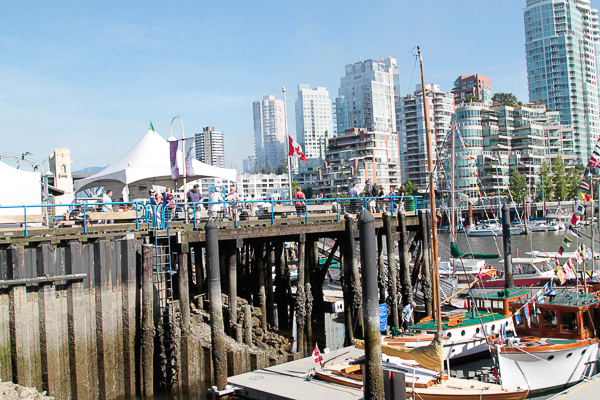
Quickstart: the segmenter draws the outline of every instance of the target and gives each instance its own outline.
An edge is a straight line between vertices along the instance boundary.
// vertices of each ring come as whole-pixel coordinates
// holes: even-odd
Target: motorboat
[[[481,221],[474,226],[472,225],[467,227],[465,231],[468,236],[476,237],[485,236],[503,236],[503,230],[502,225],[497,221],[499,220],[485,220]],[[523,233],[523,227],[518,224],[512,224],[510,228],[511,235],[519,235]]]
[[[529,390],[536,393],[563,388],[572,385],[598,373],[599,344],[597,334],[600,327],[600,296],[596,293],[563,293],[553,296],[546,296],[533,308],[531,303],[514,303],[509,306],[516,317],[515,327],[518,337],[505,339],[494,346],[494,350],[498,359],[500,376],[503,384]]]
[[[554,280],[558,280],[554,270],[551,265],[553,259],[542,257],[528,257],[520,258],[512,258],[514,285],[516,287],[542,287],[547,283]],[[495,279],[483,277],[471,288],[472,293],[481,293],[487,291],[500,289],[505,287],[505,277],[503,276]]]

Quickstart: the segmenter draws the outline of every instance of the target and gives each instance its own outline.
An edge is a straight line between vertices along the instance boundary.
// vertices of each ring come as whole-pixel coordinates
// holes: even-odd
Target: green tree
[[[565,170],[565,166],[564,162],[560,156],[557,156],[554,160],[552,166],[553,178],[554,192],[554,196],[555,200],[562,201],[567,200],[569,190],[566,177]]]
[[[581,181],[581,177],[584,169],[580,164],[576,166],[568,169],[566,176],[567,189],[568,193],[567,196],[569,200],[577,199],[578,194]],[[585,180],[589,185],[591,181],[587,178]]]
[[[470,103],[475,102],[479,103],[483,101],[482,100],[475,96],[469,95],[467,95],[465,99],[465,102]]]
[[[414,185],[410,179],[408,179],[404,184],[405,192],[405,196],[414,196],[418,194],[418,187]]]
[[[307,199],[312,199],[313,197],[313,188],[309,186],[308,186],[303,189],[304,194]]]
[[[288,167],[286,157],[283,157],[279,162],[277,170],[277,174],[281,175],[283,174],[287,174],[288,172]]]
[[[499,106],[513,106],[513,107],[522,105],[522,102],[518,101],[517,97],[514,94],[510,93],[506,93],[498,92],[494,94],[492,98],[492,102],[497,102],[498,107]]]
[[[520,174],[517,169],[515,169],[510,179],[509,184],[509,190],[516,203],[522,201],[525,196],[525,191],[523,190],[525,186],[525,176]]]
[[[296,188],[299,186],[297,181],[292,181],[291,183],[292,189],[292,193],[295,193],[296,192]]]
[[[262,171],[262,173],[266,174],[270,174],[275,173],[275,169],[274,168],[269,160],[267,160],[264,167]]]
[[[552,169],[551,165],[544,161],[541,168],[539,178],[540,176],[540,181],[537,186],[537,201],[554,201],[553,190]]]

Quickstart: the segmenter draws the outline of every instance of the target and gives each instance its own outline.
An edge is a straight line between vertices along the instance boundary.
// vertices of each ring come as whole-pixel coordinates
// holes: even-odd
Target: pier
[[[0,319],[9,322],[0,326],[0,379],[46,391],[58,399],[112,399],[164,392],[182,393],[198,391],[203,381],[223,388],[226,378],[307,357],[314,346],[314,329],[324,318],[323,282],[334,257],[340,259],[347,346],[352,337],[364,337],[361,313],[357,216],[321,210],[298,216],[294,213],[272,214],[272,218],[216,221],[194,214],[188,221],[165,218],[162,225],[138,217],[133,221],[63,227],[16,227],[0,229]],[[418,255],[429,250],[423,235],[432,217],[424,210],[396,212],[377,213],[373,222],[378,238],[379,295],[395,313],[408,300],[418,276],[409,274],[408,263],[413,254],[419,267],[430,268]],[[283,245],[287,242],[296,242],[298,276],[295,291],[290,278],[290,259]],[[397,281],[386,279],[393,275],[385,270],[384,258],[395,260],[396,242],[400,258]],[[318,240],[329,238],[334,244],[329,250],[318,247]],[[426,290],[425,303],[431,303],[431,295]],[[426,279],[431,279],[431,272],[423,270]],[[399,323],[391,317],[389,325]]]

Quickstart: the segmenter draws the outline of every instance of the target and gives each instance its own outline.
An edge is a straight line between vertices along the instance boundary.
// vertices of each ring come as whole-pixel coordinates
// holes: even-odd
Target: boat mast
[[[441,309],[441,305],[439,293],[439,279],[438,256],[437,231],[435,219],[436,219],[434,181],[434,176],[432,152],[432,144],[429,111],[429,105],[427,100],[422,57],[420,47],[417,45],[417,50],[420,64],[423,104],[428,163],[429,187],[430,206],[432,222],[432,239],[433,261],[433,292],[435,308],[435,318],[437,322],[437,328],[438,332],[442,332]],[[426,231],[422,234],[428,234]]]
[[[455,201],[455,134],[456,134],[455,130],[451,128],[451,133],[452,137],[451,146],[451,161],[452,165],[451,174],[451,221],[452,237],[452,241],[455,242],[456,240],[455,234],[456,232],[456,224]]]

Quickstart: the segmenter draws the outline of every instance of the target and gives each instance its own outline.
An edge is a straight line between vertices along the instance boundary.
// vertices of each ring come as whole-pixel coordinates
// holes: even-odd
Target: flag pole
[[[288,177],[289,195],[289,199],[292,200],[292,184],[291,177],[290,158],[289,151],[290,141],[290,137],[288,131],[287,112],[286,93],[286,89],[284,85],[282,89],[283,94],[284,106],[284,117],[286,137],[286,144],[285,142],[286,150],[286,157]]]
[[[182,164],[183,186],[184,208],[185,220],[186,224],[188,222],[187,205],[186,187],[187,183],[186,168],[185,140],[184,131],[184,126],[182,120],[179,116],[175,116],[172,120],[170,126],[170,133],[171,137],[173,136],[172,131],[172,125],[175,119],[179,119],[181,123],[182,129]]]

